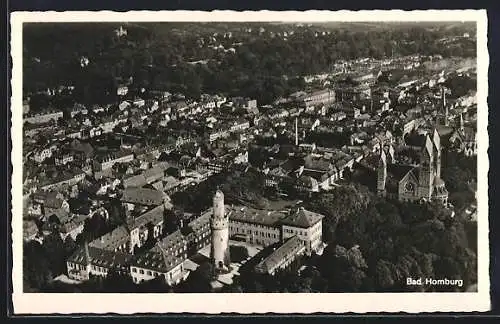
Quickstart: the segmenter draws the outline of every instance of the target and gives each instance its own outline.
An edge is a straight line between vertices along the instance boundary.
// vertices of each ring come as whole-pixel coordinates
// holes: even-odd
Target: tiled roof
[[[320,214],[309,211],[301,207],[294,211],[290,213],[291,214],[280,222],[285,225],[303,228],[308,228],[312,226],[321,220],[324,216]]]
[[[163,178],[164,174],[164,171],[167,169],[162,165],[160,165],[144,171],[143,174],[147,182],[153,182],[162,178]]]
[[[163,221],[163,215],[164,209],[165,209],[163,205],[159,205],[145,213],[134,219],[132,223],[129,228],[132,230],[132,229],[140,227],[145,225],[150,222],[155,225],[158,224]]]
[[[33,194],[33,200],[39,202],[43,203],[45,207],[50,208],[56,209],[57,208],[61,208],[63,201],[62,199],[57,198],[58,193],[54,191],[53,191],[45,193],[46,192],[37,192]]]
[[[127,253],[110,251],[89,246],[88,248],[90,259],[90,263],[93,265],[102,267],[110,269],[126,269],[127,271],[133,255]],[[71,256],[68,260],[68,262],[85,265],[86,264],[85,249],[81,248]]]
[[[145,188],[141,188],[131,187],[125,189],[121,198],[121,201],[125,202],[130,203],[145,205],[151,206],[160,205],[163,203],[163,193],[159,191],[151,189]]]
[[[145,176],[142,174],[137,175],[131,176],[123,180],[123,183],[125,188],[132,187],[141,187],[147,184],[147,182]]]
[[[255,267],[257,271],[270,273],[276,269],[284,259],[286,259],[300,252],[300,250],[304,249],[304,243],[296,236],[290,238],[286,241]]]
[[[298,185],[304,187],[312,188],[313,186],[317,184],[317,180],[314,178],[306,174],[302,174],[296,181],[296,185]]]
[[[135,257],[131,264],[133,266],[154,271],[157,271],[162,273],[166,273],[184,261],[184,258],[179,258],[168,254],[163,252],[161,248],[160,249],[157,244],[153,249]]]
[[[158,243],[163,250],[170,254],[174,253],[175,254],[172,250],[174,250],[184,246],[187,244],[187,241],[183,234],[182,234],[180,230],[177,230],[167,236],[159,242]]]
[[[288,215],[286,213],[279,211],[272,211],[260,210],[252,208],[241,206],[226,206],[226,210],[229,214],[230,220],[264,225],[268,226],[272,226],[278,223],[282,219]]]
[[[329,172],[325,171],[313,170],[308,169],[304,169],[303,174],[304,175],[312,178],[320,182],[326,180],[329,176],[330,175]]]
[[[73,230],[78,227],[83,225],[88,216],[84,215],[71,215],[71,217],[64,223],[62,225],[59,230],[63,233],[67,233]]]
[[[194,233],[198,233],[202,231],[203,231],[203,227],[208,225],[212,214],[212,210],[209,211],[204,213],[199,217],[195,219],[188,224],[188,227],[190,227]]]
[[[69,221],[70,217],[70,213],[67,211],[61,208],[59,208],[48,214],[45,215],[49,218],[52,216],[58,217],[57,218],[61,224],[63,224]]]
[[[129,240],[129,233],[125,226],[119,226],[112,231],[89,243],[89,246],[101,249],[113,251],[124,244]]]

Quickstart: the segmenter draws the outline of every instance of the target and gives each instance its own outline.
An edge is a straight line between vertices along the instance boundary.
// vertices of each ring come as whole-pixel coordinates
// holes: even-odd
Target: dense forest
[[[105,103],[116,102],[116,86],[123,80],[133,78],[132,89],[153,89],[184,93],[188,96],[196,98],[202,93],[220,93],[252,97],[265,104],[282,95],[301,89],[303,85],[297,76],[328,71],[336,61],[366,57],[378,58],[414,54],[471,57],[475,56],[474,26],[465,24],[422,26],[412,24],[382,25],[323,25],[299,26],[288,24],[212,24],[174,23],[124,24],[128,34],[118,37],[113,31],[121,25],[115,24],[28,24],[24,29],[23,69],[25,94],[63,85],[72,85],[76,87],[72,99],[84,103]],[[459,36],[453,44],[445,46],[441,44],[443,38]],[[470,38],[460,38],[465,32],[470,33]]]

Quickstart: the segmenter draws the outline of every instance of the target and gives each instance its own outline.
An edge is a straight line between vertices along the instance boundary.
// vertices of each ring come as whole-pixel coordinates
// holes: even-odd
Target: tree
[[[357,292],[362,287],[367,276],[365,272],[368,267],[366,262],[358,246],[347,249],[339,245],[334,247],[330,244],[325,250],[320,261],[320,270],[322,274],[328,281],[328,290],[331,292]]]
[[[47,259],[50,265],[50,271],[55,275],[63,274],[66,270],[66,253],[64,243],[61,238],[60,234],[56,231],[52,231],[49,235],[45,237],[43,244],[44,255]]]
[[[205,262],[200,264],[198,268],[190,274],[187,280],[180,287],[181,291],[186,292],[191,292],[198,293],[209,292],[212,290],[211,283],[214,277],[214,270],[213,265],[209,262]]]
[[[36,241],[31,241],[23,245],[23,288],[24,292],[37,292],[44,288],[53,277],[49,259],[45,257],[45,252],[41,244]]]

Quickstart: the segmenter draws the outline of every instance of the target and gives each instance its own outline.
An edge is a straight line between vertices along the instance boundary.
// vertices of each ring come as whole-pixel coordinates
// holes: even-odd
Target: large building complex
[[[394,156],[394,150],[390,144],[384,148],[382,144],[380,152],[377,170],[377,189],[379,194],[389,196],[404,201],[418,201],[423,200],[428,201],[435,200],[446,204],[448,199],[448,193],[444,182],[441,178],[441,151],[440,138],[436,129],[430,138],[429,134],[421,135],[422,145],[416,149],[419,156],[419,161],[414,164],[406,164],[398,163]]]
[[[231,236],[237,235],[244,238],[248,243],[266,246],[283,241],[293,236],[297,236],[305,247],[306,252],[309,254],[316,252],[322,247],[322,223],[323,215],[306,210],[302,207],[298,207],[294,209],[282,211],[274,211],[260,210],[243,206],[238,207],[232,206],[227,206],[230,216],[230,230]]]

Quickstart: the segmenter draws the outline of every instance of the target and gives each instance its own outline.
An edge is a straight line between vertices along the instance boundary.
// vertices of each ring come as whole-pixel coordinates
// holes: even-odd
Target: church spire
[[[387,174],[387,159],[386,154],[383,148],[381,148],[380,153],[377,169],[377,191],[379,195],[384,195],[385,193]]]
[[[446,103],[446,92],[444,87],[441,87],[442,105],[442,107],[444,111],[444,125],[447,126],[449,125],[448,118],[449,113],[448,112],[448,107]]]
[[[392,143],[389,143],[387,146],[386,158],[387,164],[394,164],[395,162],[395,151],[393,146]]]

